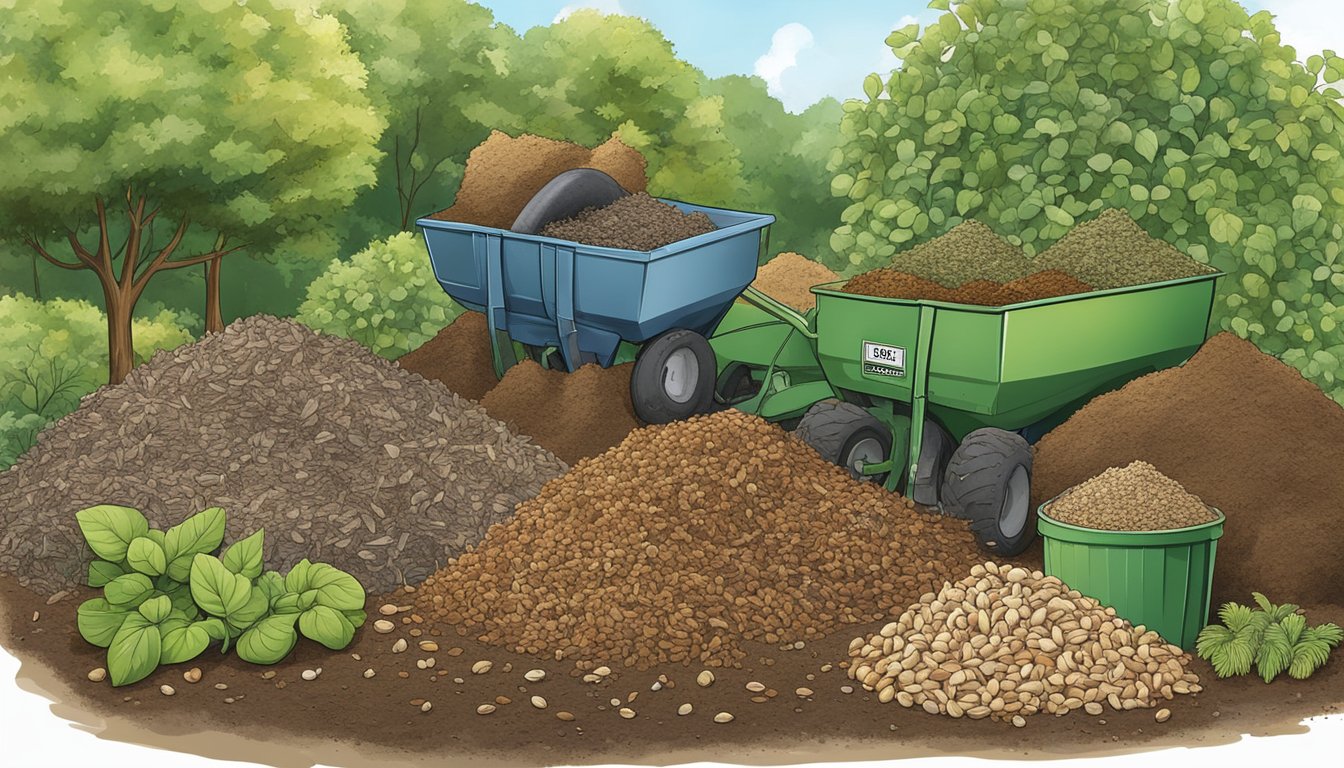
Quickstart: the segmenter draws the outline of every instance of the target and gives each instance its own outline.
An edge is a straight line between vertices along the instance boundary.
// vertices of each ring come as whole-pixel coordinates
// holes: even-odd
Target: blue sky
[[[891,29],[914,22],[926,24],[940,13],[927,8],[927,0],[615,0],[475,0],[492,9],[498,19],[520,31],[548,23],[577,7],[592,7],[604,12],[645,17],[673,42],[678,54],[710,75],[759,74],[769,82],[772,93],[796,112],[823,97],[859,98],[862,80],[870,72],[887,72],[898,63],[882,41]],[[1344,51],[1344,0],[1247,0],[1244,4],[1250,10],[1268,9],[1276,15],[1284,41],[1298,48],[1300,58],[1328,47]]]

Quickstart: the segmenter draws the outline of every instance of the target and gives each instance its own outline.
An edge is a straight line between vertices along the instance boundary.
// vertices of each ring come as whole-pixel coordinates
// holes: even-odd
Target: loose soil
[[[1113,288],[1207,274],[1213,270],[1189,257],[1165,241],[1152,237],[1122,209],[1106,209],[1091,220],[1077,225],[1034,259],[1037,268],[1061,270],[1100,289]]]
[[[1144,461],[1135,461],[1122,468],[1108,468],[1098,475],[1066,491],[1050,505],[1047,514],[1057,521],[1088,528],[1121,531],[1155,531],[1182,528],[1210,522],[1218,518],[1199,497],[1192,495],[1177,482],[1160,473],[1156,468]]]
[[[748,656],[740,641],[807,642],[845,625],[881,619],[981,559],[966,523],[916,510],[913,503],[869,483],[858,482],[776,425],[734,409],[677,423],[641,428],[612,450],[546,485],[536,499],[520,504],[512,520],[492,528],[481,543],[429,578],[416,595],[416,604],[426,620],[516,651],[544,654],[588,670],[605,662],[644,670],[661,663],[693,660],[713,666],[736,665]]]
[[[715,227],[707,215],[699,211],[688,214],[643,192],[639,192],[620,198],[605,207],[586,209],[572,218],[551,222],[542,228],[540,235],[593,245],[642,251],[649,251],[697,235],[713,231]]]
[[[936,282],[946,288],[954,288],[976,280],[986,280],[1001,283],[1024,277],[1035,271],[1024,251],[998,235],[989,227],[978,220],[970,219],[956,225],[943,234],[895,255],[890,262],[890,268]]]
[[[145,681],[119,689],[86,680],[87,671],[105,665],[105,652],[78,639],[74,609],[93,592],[82,588],[54,605],[0,574],[0,642],[23,662],[20,679],[56,698],[55,712],[89,724],[104,737],[229,759],[245,759],[297,768],[315,763],[349,765],[444,765],[448,754],[469,765],[580,764],[647,761],[804,762],[953,754],[1049,758],[1228,743],[1243,734],[1302,732],[1301,718],[1344,710],[1344,666],[1337,657],[1306,682],[1283,678],[1268,686],[1252,675],[1210,682],[1202,693],[1178,697],[1170,721],[1156,725],[1151,709],[1109,713],[1103,718],[1035,717],[1021,730],[992,720],[955,719],[885,704],[847,679],[844,667],[821,667],[845,657],[854,632],[879,632],[883,623],[856,626],[793,650],[747,641],[742,669],[715,669],[716,681],[706,689],[695,684],[699,666],[670,665],[640,673],[617,669],[601,683],[589,684],[566,673],[572,666],[519,655],[464,638],[410,634],[412,621],[386,636],[362,629],[346,652],[333,653],[305,641],[281,664],[263,669],[211,651],[194,662],[160,669]],[[441,645],[433,669],[418,669],[418,641],[429,636]],[[1344,623],[1344,607],[1305,606],[1314,619]],[[757,680],[778,693],[758,703],[744,685]],[[476,707],[502,696],[512,699],[489,716],[475,715]],[[608,702],[616,696],[637,715],[623,720]],[[489,674],[471,675],[470,665],[485,658],[495,662]],[[549,672],[544,682],[528,683],[522,673],[536,667]],[[184,683],[182,673],[194,665],[204,672],[199,684]],[[407,638],[412,650],[394,655],[390,649],[396,638]],[[1204,678],[1213,678],[1208,665],[1196,658],[1190,668]],[[735,720],[723,726],[711,721],[717,711],[733,712]],[[547,698],[547,710],[534,709],[526,700],[535,693]],[[301,671],[323,667],[317,680],[303,681]],[[158,693],[162,683],[176,687],[173,698]],[[676,716],[682,703],[693,704],[691,715]],[[650,691],[661,674],[672,684]],[[559,721],[558,711],[574,713],[574,722]],[[411,702],[431,701],[427,714]],[[812,696],[796,696],[799,686],[813,690]],[[371,616],[383,599],[368,601]]]
[[[1000,306],[1041,299],[1089,292],[1093,288],[1062,272],[1052,270],[1040,272],[1002,284],[987,280],[975,280],[955,288],[948,288],[935,282],[891,268],[884,268],[867,272],[850,279],[839,289],[846,292],[879,297],[917,300],[922,299],[985,306]]]
[[[494,417],[509,424],[516,433],[526,435],[572,466],[583,459],[595,456],[618,444],[639,425],[633,409],[630,392],[630,378],[634,363],[603,368],[595,364],[584,365],[572,373],[545,369],[529,359],[511,367],[503,378],[481,401],[482,406]]]
[[[1230,600],[1245,601],[1256,590],[1278,602],[1311,603],[1340,601],[1344,576],[1344,557],[1340,556],[1338,535],[1344,498],[1344,410],[1293,369],[1228,332],[1213,336],[1187,364],[1145,376],[1094,400],[1036,444],[1032,488],[1033,502],[1038,504],[1108,468],[1144,460],[1226,515],[1224,534],[1218,545],[1213,584],[1214,604]]]
[[[515,436],[479,406],[382,359],[353,341],[320,334],[292,321],[256,315],[192,344],[161,353],[134,369],[122,385],[97,390],[76,411],[42,432],[35,446],[0,476],[0,569],[41,591],[56,592],[83,580],[91,555],[74,520],[78,509],[113,502],[137,508],[163,529],[206,507],[222,506],[228,514],[227,542],[265,527],[269,567],[286,570],[303,557],[326,561],[352,573],[373,593],[419,580],[481,538],[490,525],[511,515],[515,504],[564,471],[565,465],[549,452]]]
[[[430,340],[399,358],[396,362],[403,369],[440,382],[451,391],[466,399],[479,401],[499,382],[494,373],[491,348],[485,316],[480,312],[465,311]]]
[[[797,253],[784,251],[759,268],[753,286],[773,298],[800,311],[806,311],[814,307],[816,297],[810,290],[812,286],[838,280],[839,276],[828,268]]]
[[[641,154],[614,137],[592,149],[568,142],[524,134],[515,138],[493,130],[489,137],[470,153],[461,183],[452,207],[434,214],[430,218],[508,229],[532,197],[548,182],[560,173],[577,168],[593,168],[605,172],[628,192],[642,192],[647,185],[646,164]]]

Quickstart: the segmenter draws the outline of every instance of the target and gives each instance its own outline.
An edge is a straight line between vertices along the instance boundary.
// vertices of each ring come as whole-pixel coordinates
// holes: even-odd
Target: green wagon
[[[1093,397],[1147,373],[1183,363],[1205,341],[1218,272],[1193,277],[993,307],[920,300],[880,298],[841,292],[835,282],[814,287],[816,308],[802,314],[749,287],[720,323],[709,341],[716,359],[715,400],[797,429],[798,434],[827,458],[922,504],[968,519],[981,544],[995,553],[1014,555],[1029,545],[1035,526],[1030,505],[1031,441],[1060,422]]]

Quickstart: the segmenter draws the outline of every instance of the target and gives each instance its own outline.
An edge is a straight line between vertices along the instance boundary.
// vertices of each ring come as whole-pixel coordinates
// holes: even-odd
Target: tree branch
[[[213,250],[207,253],[185,259],[174,261],[166,261],[158,268],[161,270],[174,269],[196,265],[221,258],[246,247],[246,242],[230,248]]]
[[[100,196],[95,198],[99,231],[98,255],[103,266],[103,273],[111,277],[113,273],[113,269],[109,239],[108,225],[104,200]]]
[[[129,231],[125,246],[125,255],[121,269],[119,283],[124,291],[132,285],[141,250],[142,227],[144,222],[145,196],[141,195],[134,208],[131,203],[133,195],[132,188],[128,187],[126,195],[127,215],[129,222]]]
[[[67,270],[81,270],[88,269],[90,266],[82,261],[76,264],[65,262],[54,257],[37,241],[35,237],[24,237],[23,242],[49,263]]]
[[[188,218],[184,213],[172,237],[133,282],[133,289],[138,296],[154,273],[166,262],[180,243],[187,229],[189,222]]]

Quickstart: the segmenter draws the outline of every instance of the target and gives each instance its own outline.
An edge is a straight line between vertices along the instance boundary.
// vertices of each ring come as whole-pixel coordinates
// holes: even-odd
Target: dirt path
[[[840,687],[850,683],[839,669],[821,673],[822,664],[841,659],[850,639],[869,626],[856,626],[794,651],[754,643],[743,670],[720,670],[713,686],[701,689],[693,682],[699,667],[672,666],[638,673],[616,670],[607,682],[591,685],[569,676],[570,665],[502,652],[462,637],[411,637],[411,651],[392,655],[391,644],[414,624],[385,636],[363,629],[347,652],[329,653],[308,642],[263,680],[262,669],[210,651],[195,662],[161,670],[142,683],[120,689],[86,681],[88,670],[103,665],[103,652],[84,643],[74,631],[74,610],[86,594],[71,595],[52,606],[8,577],[0,579],[2,645],[23,662],[19,683],[56,700],[52,711],[106,737],[222,758],[245,759],[281,766],[306,766],[318,762],[357,765],[443,765],[445,753],[471,763],[531,764],[716,760],[751,764],[958,754],[1012,758],[1072,756],[1227,743],[1243,734],[1264,735],[1303,732],[1302,718],[1344,710],[1344,664],[1337,658],[1309,681],[1281,680],[1269,686],[1252,677],[1219,681],[1201,661],[1194,664],[1208,690],[1172,703],[1172,720],[1158,726],[1150,711],[1032,718],[1023,730],[990,721],[953,720],[878,702],[860,689],[845,695]],[[743,685],[756,679],[779,692],[765,703],[753,703]],[[1344,606],[1309,606],[1312,621],[1344,621]],[[476,706],[502,695],[514,700],[487,717],[475,714]],[[185,684],[180,673],[194,664],[205,672],[201,683]],[[548,670],[547,680],[528,684],[521,675],[532,667]],[[615,696],[638,715],[622,720],[609,702]],[[470,665],[484,658],[494,662],[491,672],[473,676]],[[727,710],[737,718],[726,726],[712,723],[713,713]],[[435,654],[416,650],[421,638],[440,644]],[[302,681],[301,671],[323,666],[317,681]],[[533,694],[548,699],[545,712],[526,703]],[[675,711],[682,702],[694,704],[694,714],[680,718]],[[415,662],[433,655],[436,667],[421,671]],[[664,673],[676,687],[649,688]],[[428,714],[410,702],[422,698],[434,703]],[[171,699],[157,692],[163,682],[178,690]],[[794,695],[800,685],[817,692],[806,700]],[[576,715],[571,723],[554,717],[561,709]]]

